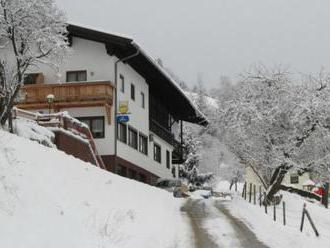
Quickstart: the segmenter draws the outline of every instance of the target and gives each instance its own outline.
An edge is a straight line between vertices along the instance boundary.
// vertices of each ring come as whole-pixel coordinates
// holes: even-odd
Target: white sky
[[[324,0],[93,0],[56,0],[61,8],[64,8],[70,21],[104,29],[110,32],[122,33],[131,36],[155,57],[161,57],[164,63],[174,71],[191,86],[197,81],[197,75],[202,74],[204,83],[209,87],[215,86],[219,81],[220,75],[225,75],[235,79],[238,74],[246,70],[251,64],[259,62],[269,65],[281,64],[290,67],[293,72],[301,72],[306,73],[317,72],[323,66],[330,71],[330,0]]]

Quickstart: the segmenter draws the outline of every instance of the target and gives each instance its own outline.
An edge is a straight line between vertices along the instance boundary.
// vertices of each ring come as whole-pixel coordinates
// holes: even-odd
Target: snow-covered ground
[[[283,226],[282,205],[276,207],[277,216],[277,221],[273,222],[273,208],[268,208],[268,214],[265,214],[264,208],[247,202],[241,198],[239,193],[235,195],[233,200],[226,203],[227,207],[233,215],[240,219],[249,226],[260,240],[270,247],[283,248],[292,247],[290,248],[330,247],[330,210],[323,207],[319,204],[310,202],[297,195],[286,192],[279,192],[281,193],[286,204],[287,214],[287,222],[286,226]],[[306,217],[305,220],[304,229],[302,233],[300,231],[300,226],[303,204],[306,203],[307,208],[320,234],[319,238],[316,235]],[[225,182],[220,182],[217,189],[223,191],[223,190],[228,191],[229,187],[229,183]]]
[[[173,198],[170,193],[138,182],[120,177],[83,162],[53,148],[48,148],[39,144],[0,130],[0,233],[1,247],[10,248],[72,248],[76,247],[83,248],[109,247],[124,248],[132,247],[136,248],[159,247],[192,247],[192,237],[186,217],[180,213],[180,208],[184,200]]]

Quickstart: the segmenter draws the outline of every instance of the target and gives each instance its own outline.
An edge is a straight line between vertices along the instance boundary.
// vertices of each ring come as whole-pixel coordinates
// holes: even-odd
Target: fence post
[[[276,221],[276,204],[274,201],[273,212],[273,220]]]
[[[242,198],[246,197],[245,196],[246,186],[246,181],[243,186],[242,194]]]
[[[304,220],[305,214],[305,210],[306,204],[304,203],[302,212],[302,216],[300,229],[301,233],[303,230]]]
[[[311,218],[309,213],[305,208],[305,213],[314,231],[317,237],[319,236],[319,234],[314,224],[314,223]]]
[[[284,227],[286,224],[286,206],[284,200],[283,202],[283,221]]]
[[[250,183],[249,188],[249,203],[251,203],[252,197],[252,183]]]
[[[329,183],[326,183],[324,187],[324,191],[325,191],[322,197],[322,204],[327,208],[328,208],[328,204],[329,190]]]
[[[265,212],[267,215],[267,203],[266,201],[264,205],[265,207]],[[266,199],[266,193],[264,191],[264,199]]]
[[[247,184],[246,182],[245,189],[245,193],[244,191],[245,197],[245,201],[247,198]]]
[[[256,185],[253,185],[253,193],[254,197],[253,195],[254,199],[254,205],[256,205]]]
[[[237,179],[235,182],[235,192],[237,192]]]
[[[259,204],[261,208],[262,203],[261,202],[262,198],[261,185],[259,185]]]

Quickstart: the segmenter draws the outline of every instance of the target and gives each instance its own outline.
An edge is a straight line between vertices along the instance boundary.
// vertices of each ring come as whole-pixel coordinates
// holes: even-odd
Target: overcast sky
[[[69,21],[101,28],[107,31],[126,34],[132,37],[156,58],[161,57],[164,63],[190,85],[196,83],[198,74],[202,75],[204,83],[210,88],[218,83],[221,75],[225,75],[235,79],[238,74],[246,70],[252,63],[263,63],[267,65],[274,65],[281,64],[290,67],[292,71],[297,72],[310,73],[319,71],[322,66],[330,71],[330,0],[324,0],[93,0],[57,0],[59,6],[67,12]]]

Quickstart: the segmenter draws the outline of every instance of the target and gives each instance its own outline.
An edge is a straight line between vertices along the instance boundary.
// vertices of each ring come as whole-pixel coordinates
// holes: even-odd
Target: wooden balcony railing
[[[149,127],[150,131],[154,132],[155,134],[164,140],[168,143],[172,145],[174,144],[174,135],[167,129],[160,124],[155,120],[151,118],[149,120]]]
[[[56,84],[41,84],[27,85],[22,87],[21,92],[21,96],[17,104],[19,108],[26,109],[37,109],[48,108],[49,104],[46,99],[47,95],[51,94],[54,95],[54,101],[51,107],[55,109],[67,108],[74,107],[95,106],[106,105],[112,105],[113,97],[113,89],[114,87],[112,83],[108,81],[103,81],[101,82],[68,83]]]

